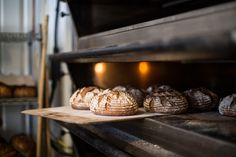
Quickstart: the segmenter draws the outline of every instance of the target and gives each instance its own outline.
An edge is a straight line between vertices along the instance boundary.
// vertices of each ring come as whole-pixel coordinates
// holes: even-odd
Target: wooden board
[[[165,114],[155,113],[149,113],[145,112],[143,108],[140,108],[137,114],[136,115],[128,116],[106,116],[96,115],[90,111],[88,110],[75,110],[73,109],[69,106],[65,106],[61,107],[47,108],[40,109],[26,110],[22,112],[24,114],[33,115],[51,119],[69,123],[81,124],[100,123],[105,122],[122,121],[135,119],[139,119],[147,117],[160,116]]]

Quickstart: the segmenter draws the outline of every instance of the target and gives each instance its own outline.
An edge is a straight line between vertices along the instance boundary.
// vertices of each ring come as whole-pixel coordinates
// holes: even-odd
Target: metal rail
[[[1,33],[0,34],[0,42],[26,42],[30,41],[32,37],[30,36],[32,36],[31,33],[13,33],[7,32],[3,32]]]

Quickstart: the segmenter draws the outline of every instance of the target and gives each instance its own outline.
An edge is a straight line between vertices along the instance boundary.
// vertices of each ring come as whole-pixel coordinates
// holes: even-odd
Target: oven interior
[[[182,91],[193,88],[201,87],[205,87],[210,89],[214,91],[221,97],[231,94],[235,92],[236,82],[236,75],[235,71],[236,67],[236,64],[232,62],[230,63],[219,63],[213,62],[199,63],[166,62],[121,62],[117,63],[100,62],[96,63],[67,63],[69,70],[76,87],[77,88],[94,85],[103,88],[112,88],[118,85],[128,85],[136,87],[136,88],[145,89],[152,85],[169,85],[178,90]]]
[[[81,87],[94,85],[103,88],[111,88],[118,85],[128,85],[145,90],[149,85],[169,85],[181,92],[193,88],[204,87],[213,91],[221,98],[231,94],[235,93],[236,83],[236,75],[235,71],[236,67],[236,62],[209,61],[189,62],[151,62],[143,61],[141,62],[108,62],[86,63],[67,62],[68,68],[74,84],[74,90]],[[152,118],[153,122],[148,122],[148,120],[142,120],[138,121],[103,124],[96,125],[96,127],[104,128],[106,125],[110,126],[111,132],[109,135],[113,139],[113,133],[115,136],[117,132],[113,132],[115,128],[124,131],[132,136],[135,136],[153,143],[157,143],[162,147],[168,150],[184,155],[196,155],[196,153],[189,152],[183,149],[179,145],[180,139],[187,142],[189,146],[196,142],[195,133],[205,136],[207,140],[198,141],[203,145],[209,142],[209,150],[203,150],[199,153],[207,153],[211,154],[214,148],[216,143],[211,143],[212,141],[208,139],[209,137],[219,140],[226,141],[234,145],[236,142],[236,136],[235,132],[236,128],[234,118],[230,117],[221,116],[218,111],[218,108],[214,108],[211,112],[197,112],[193,111],[178,115],[172,115]],[[72,130],[72,135],[75,142],[79,148],[83,140],[74,135]],[[187,130],[194,134],[193,136],[187,136],[181,132]],[[176,130],[172,132],[170,128],[164,129],[166,124],[167,125],[175,128]],[[164,126],[157,126],[156,122],[161,122]],[[94,149],[89,144],[87,149]],[[182,131],[178,132],[178,128],[183,129]],[[178,146],[174,145],[173,143],[178,144]],[[104,133],[107,134],[107,129]],[[151,133],[153,136],[149,137]]]

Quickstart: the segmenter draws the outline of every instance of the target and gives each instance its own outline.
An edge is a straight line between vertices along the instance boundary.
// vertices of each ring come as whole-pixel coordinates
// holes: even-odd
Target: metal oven
[[[61,53],[51,56],[52,62],[66,62],[76,88],[85,86],[94,85],[104,88],[109,88],[119,85],[131,85],[137,88],[146,89],[149,85],[158,84],[165,84],[170,85],[182,92],[187,89],[203,86],[216,92],[222,98],[227,95],[235,93],[236,85],[236,6],[235,1],[225,0],[218,0],[214,1],[206,0],[131,0],[124,1],[111,0],[70,0],[68,2],[78,35],[77,48],[74,52]],[[92,154],[96,156],[213,156],[234,156],[236,152],[236,118],[221,116],[216,108],[210,112],[196,112],[177,115],[172,115],[120,122],[89,125],[80,125],[58,122],[69,129],[81,155]]]

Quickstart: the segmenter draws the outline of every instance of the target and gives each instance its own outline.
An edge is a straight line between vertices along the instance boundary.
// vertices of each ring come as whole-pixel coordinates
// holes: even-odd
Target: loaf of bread
[[[143,92],[140,90],[136,88],[130,87],[121,86],[117,86],[115,87],[111,90],[116,91],[122,91],[127,92],[131,95],[132,95],[134,99],[135,99],[138,104],[139,108],[140,107],[143,105],[143,101],[145,96]]]
[[[70,104],[73,109],[82,110],[89,110],[91,101],[93,97],[94,97],[102,91],[103,90],[96,87],[92,86],[90,87],[84,87],[80,89],[79,89],[75,92],[73,94],[70,99]]]
[[[220,102],[219,107],[219,112],[221,115],[230,116],[236,116],[236,94],[232,94],[232,95],[227,96],[223,98]]]
[[[32,86],[15,86],[14,91],[13,93],[14,97],[19,97],[17,98],[24,97],[36,97],[37,95],[36,87]]]
[[[169,86],[159,86],[161,87],[156,87],[155,90],[150,91],[151,93],[145,98],[144,103],[144,107],[147,112],[155,112],[169,114],[176,114],[183,113],[187,111],[188,105],[186,98],[179,92],[173,89]]]
[[[125,91],[115,91],[108,89],[106,90],[94,97],[91,102],[90,109],[93,113],[100,115],[119,116],[124,116],[133,115],[137,113],[138,109],[138,105],[132,95]]]
[[[202,88],[197,88],[188,90],[184,92],[184,94],[186,97],[189,104],[189,109],[192,111],[209,111],[211,110],[218,105],[218,96],[214,93],[208,89],[201,87]]]
[[[2,143],[1,145],[0,143],[0,157],[19,157],[19,154],[18,153],[11,145]]]
[[[11,144],[14,148],[16,150],[22,155],[26,157],[35,157],[36,144],[35,143],[33,139],[24,134],[17,134],[19,135],[15,135],[11,138],[10,142]]]
[[[11,87],[10,87],[5,84],[0,82],[0,98],[7,98],[12,97],[12,91]]]

